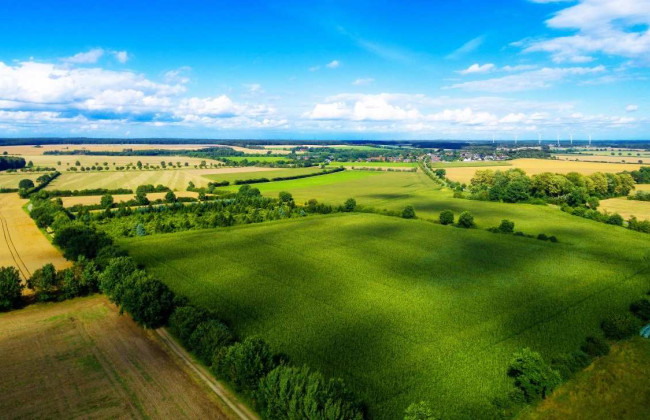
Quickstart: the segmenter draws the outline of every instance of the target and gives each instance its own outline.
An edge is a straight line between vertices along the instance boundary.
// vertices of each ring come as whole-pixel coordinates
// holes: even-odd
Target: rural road
[[[236,397],[212,376],[203,366],[194,361],[188,352],[178,344],[165,328],[159,328],[154,331],[164,344],[187,365],[189,369],[197,375],[224,403],[230,409],[237,419],[252,420],[260,420],[258,416],[242,403],[238,401]]]

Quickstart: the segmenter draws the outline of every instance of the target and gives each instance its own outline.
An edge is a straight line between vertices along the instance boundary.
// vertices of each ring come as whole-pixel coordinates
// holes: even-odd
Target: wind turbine
[[[542,146],[541,145],[542,139],[541,133],[538,133],[538,145]]]
[[[557,147],[560,147],[560,138],[558,133],[557,138]]]
[[[492,144],[495,144],[495,136],[493,133],[492,138]]]
[[[515,147],[517,146],[518,136],[519,135],[515,135],[515,139],[514,143]]]
[[[588,144],[590,148],[591,146],[592,137],[590,134],[589,136],[589,140]]]
[[[572,134],[570,134],[570,144],[572,147],[573,138]]]

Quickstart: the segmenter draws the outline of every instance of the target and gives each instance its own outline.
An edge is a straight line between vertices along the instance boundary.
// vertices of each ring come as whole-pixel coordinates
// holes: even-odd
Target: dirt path
[[[189,353],[178,344],[170,335],[165,328],[161,328],[155,331],[158,336],[178,358],[182,360],[190,370],[191,370],[228,406],[239,419],[250,420],[256,420],[260,418],[248,409],[245,405],[238,401],[236,397],[220,383],[201,365],[193,360]]]
[[[20,199],[18,195],[14,193],[0,194],[0,226],[1,230],[0,237],[0,266],[14,266],[19,269],[22,277],[26,279],[37,269],[50,262],[58,269],[68,267],[70,264],[39,230],[33,221],[22,208],[28,201],[24,199]]]

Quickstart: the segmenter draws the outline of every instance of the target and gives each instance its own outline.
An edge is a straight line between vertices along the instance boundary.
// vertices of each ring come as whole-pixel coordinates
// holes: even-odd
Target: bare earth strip
[[[28,278],[37,269],[48,263],[53,263],[57,269],[68,267],[69,263],[61,254],[46,238],[39,230],[33,221],[22,207],[28,200],[20,199],[15,192],[8,194],[0,194],[0,223],[2,232],[0,234],[0,266],[14,266],[18,268],[23,278]]]
[[[0,314],[0,402],[0,417],[7,419],[30,418],[232,418],[228,409],[224,410],[218,397],[193,374],[186,371],[175,357],[165,351],[163,345],[154,334],[140,328],[127,316],[120,316],[116,308],[101,295],[58,303],[33,305],[21,310]]]

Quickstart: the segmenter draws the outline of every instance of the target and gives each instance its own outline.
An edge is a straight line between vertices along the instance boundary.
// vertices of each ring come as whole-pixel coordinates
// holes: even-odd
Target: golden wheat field
[[[469,183],[477,170],[487,169],[494,170],[506,170],[514,167],[522,169],[529,175],[533,175],[545,172],[562,173],[577,172],[585,175],[589,175],[598,172],[610,172],[615,173],[625,171],[630,171],[638,169],[641,165],[637,164],[610,163],[590,162],[582,162],[555,160],[538,159],[516,159],[509,162],[512,166],[497,166],[486,168],[468,167],[446,168],[447,177],[455,181],[465,183]]]
[[[61,197],[64,207],[71,207],[77,205],[93,205],[100,204],[101,196],[98,195],[94,196]],[[134,198],[134,194],[115,194],[113,197],[115,203],[125,202]],[[198,193],[190,191],[178,191],[174,193],[178,197],[192,197],[194,198],[198,197]],[[150,193],[146,194],[148,199],[152,201],[159,199],[164,199],[166,194],[164,191],[159,193]]]

